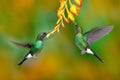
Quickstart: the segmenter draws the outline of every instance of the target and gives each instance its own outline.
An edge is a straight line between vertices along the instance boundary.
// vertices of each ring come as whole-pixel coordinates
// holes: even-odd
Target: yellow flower
[[[74,22],[75,19],[73,14],[70,12],[68,14],[68,19],[69,19]]]
[[[62,18],[63,10],[60,10],[59,8],[57,15],[59,19]]]
[[[64,8],[66,0],[60,0],[60,6],[58,10],[57,15],[59,19],[62,18],[62,14],[64,13]]]
[[[64,29],[65,26],[63,22],[65,21],[65,22],[69,23],[71,19],[72,22],[76,21],[75,20],[74,14],[77,15],[78,15],[78,13],[80,10],[77,6],[72,3],[71,0],[60,0],[60,7],[59,7],[57,12],[58,20],[57,19],[56,24],[52,31],[49,33],[48,33],[46,37],[48,38],[56,32],[56,31],[59,32],[60,27],[63,27]],[[82,6],[82,0],[74,0],[77,5]],[[70,6],[70,10],[68,7],[68,3]],[[66,10],[67,14],[65,16],[65,12]],[[66,16],[67,16],[67,17],[66,18]]]
[[[61,19],[57,19],[59,20],[57,21],[55,26],[57,26],[60,22]]]
[[[54,34],[56,30],[55,29],[50,33],[53,34]]]
[[[78,15],[78,12],[81,10],[75,5],[71,4],[70,7],[70,12],[72,12],[74,14]]]
[[[80,6],[81,8],[82,4],[82,0],[74,0],[76,4]]]
[[[59,8],[60,10],[64,8],[65,0],[60,0],[60,7]]]
[[[64,14],[62,15],[64,20],[65,20],[65,22],[69,23],[69,21],[65,16]]]
[[[46,38],[50,38],[48,37],[52,34],[50,33],[46,35]]]

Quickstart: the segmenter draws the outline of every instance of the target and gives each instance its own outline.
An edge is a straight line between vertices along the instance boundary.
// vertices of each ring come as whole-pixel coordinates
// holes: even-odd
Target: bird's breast
[[[32,55],[39,51],[43,48],[43,44],[42,41],[36,41],[33,45],[33,47],[31,49],[31,53]]]
[[[34,47],[38,49],[43,47],[43,45],[42,41],[37,41],[34,45]]]
[[[88,47],[87,46],[86,42],[83,37],[82,35],[76,35],[75,41],[78,46],[84,48]]]

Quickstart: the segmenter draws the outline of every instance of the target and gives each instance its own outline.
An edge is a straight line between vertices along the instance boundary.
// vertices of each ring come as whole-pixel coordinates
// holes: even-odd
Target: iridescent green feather
[[[33,43],[33,47],[31,49],[32,54],[33,54],[42,49],[43,47],[43,42],[39,40]]]
[[[80,48],[81,47],[83,49],[87,48],[87,44],[82,35],[80,33],[76,35],[76,41],[75,39],[77,46],[78,44]]]

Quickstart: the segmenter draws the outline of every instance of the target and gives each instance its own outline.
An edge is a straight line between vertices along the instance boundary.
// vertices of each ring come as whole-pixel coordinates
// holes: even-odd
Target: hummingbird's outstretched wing
[[[87,43],[90,44],[95,41],[101,38],[106,35],[110,32],[112,31],[113,27],[114,26],[107,26],[103,27],[98,27],[93,29],[89,31],[84,33],[83,35],[86,39]]]
[[[32,46],[32,44],[28,43],[21,43],[13,41],[10,41],[14,44],[22,47],[31,48]]]

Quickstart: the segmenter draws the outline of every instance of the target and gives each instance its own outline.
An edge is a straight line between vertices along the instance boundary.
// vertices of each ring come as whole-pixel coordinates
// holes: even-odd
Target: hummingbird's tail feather
[[[98,54],[94,53],[94,56],[98,58],[103,64],[104,61],[103,60]]]
[[[93,55],[99,60],[103,63],[104,62],[102,58],[91,49],[89,48],[87,48],[86,52]]]
[[[20,65],[25,61],[30,58],[33,57],[31,53],[27,53],[29,54],[26,54],[24,58],[17,64]]]
[[[25,58],[21,60],[18,64],[20,66],[23,62],[27,60],[26,56]]]

